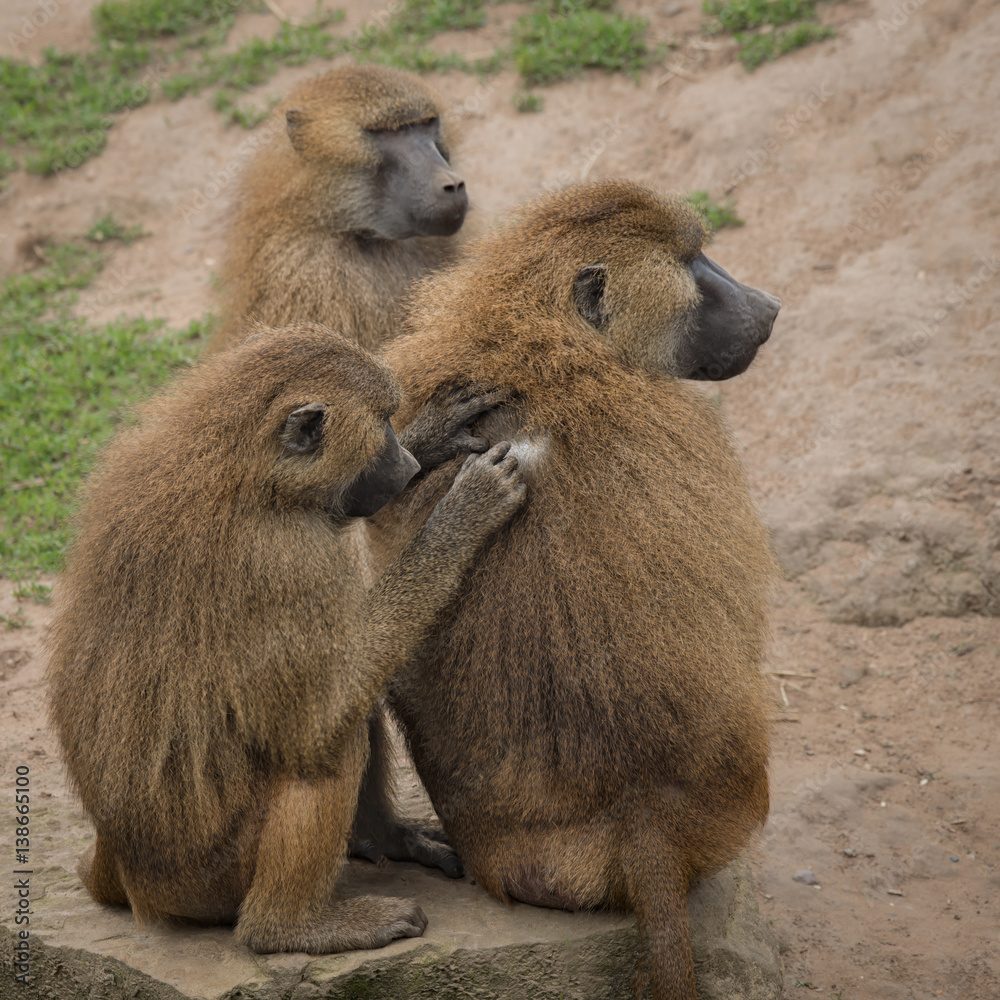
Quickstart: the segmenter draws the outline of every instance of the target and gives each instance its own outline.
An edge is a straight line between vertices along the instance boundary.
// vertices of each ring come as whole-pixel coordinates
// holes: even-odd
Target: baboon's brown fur
[[[399,389],[386,368],[353,343],[320,327],[303,325],[252,339],[183,375],[144,409],[140,423],[111,444],[90,483],[50,635],[51,711],[71,778],[97,830],[95,853],[80,866],[86,887],[100,903],[130,904],[138,920],[184,918],[213,923],[237,921],[237,939],[257,950],[322,952],[374,946],[421,932],[426,921],[413,900],[366,897],[336,900],[334,892],[368,755],[367,718],[388,676],[406,661],[441,607],[452,597],[480,545],[524,501],[512,460],[475,455],[420,535],[373,581],[366,520],[342,516],[345,492],[386,448],[386,422],[399,403]],[[326,406],[308,454],[289,438],[290,416]]]
[[[408,315],[408,334],[386,346],[383,353],[407,395],[400,425],[440,386],[469,384],[511,390],[518,402],[481,420],[475,432],[512,441],[531,491],[526,508],[488,544],[462,591],[412,666],[390,685],[390,703],[403,725],[420,775],[467,870],[495,897],[565,907],[635,909],[644,942],[636,985],[651,978],[656,999],[695,998],[685,898],[690,882],[729,863],[768,813],[768,731],[761,674],[766,598],[773,567],[770,549],[718,408],[709,397],[670,374],[670,345],[688,326],[699,295],[687,265],[701,249],[703,226],[687,205],[626,182],[602,182],[540,199],[504,228],[469,247],[461,263],[422,282]],[[607,265],[606,321],[600,330],[584,321],[574,304],[574,279],[582,267]],[[419,524],[450,481],[444,466],[405,494],[400,524]]]
[[[379,155],[365,131],[398,129],[413,123],[439,118],[446,160],[455,137],[441,97],[417,77],[390,68],[348,65],[299,85],[276,110],[272,121],[275,132],[247,166],[235,198],[235,214],[227,239],[222,272],[225,300],[223,324],[208,345],[211,352],[236,343],[247,318],[276,327],[302,321],[323,323],[372,350],[398,332],[400,298],[413,280],[440,266],[453,250],[454,237],[417,237],[400,240],[374,238],[370,232],[375,201],[380,197],[374,177]],[[296,150],[285,131],[285,114],[292,108],[303,118]]]

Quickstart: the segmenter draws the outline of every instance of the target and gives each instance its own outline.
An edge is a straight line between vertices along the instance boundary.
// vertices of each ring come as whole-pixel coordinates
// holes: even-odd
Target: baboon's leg
[[[351,853],[375,861],[382,857],[395,861],[414,860],[426,866],[439,868],[451,877],[458,878],[463,874],[462,864],[440,827],[436,824],[411,821],[399,822],[396,816],[393,747],[384,707],[378,705],[369,722],[370,756],[359,794],[358,805],[350,847]]]
[[[85,887],[96,902],[107,905],[128,906],[129,900],[120,881],[117,865],[109,849],[99,834],[93,848],[81,858],[77,870]]]
[[[316,954],[356,949],[380,947],[399,937],[421,935],[427,920],[414,900],[368,896],[336,900],[334,891],[356,807],[358,789],[367,758],[367,734],[362,727],[345,752],[340,775],[324,779],[287,781],[272,794],[260,836],[255,875],[239,912],[235,937],[257,952],[299,951]]]

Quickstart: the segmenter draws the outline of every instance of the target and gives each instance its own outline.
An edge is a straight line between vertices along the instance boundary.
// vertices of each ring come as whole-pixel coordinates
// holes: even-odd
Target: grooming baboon
[[[86,888],[99,903],[130,904],[138,920],[183,918],[212,923],[237,922],[236,938],[255,950],[323,952],[369,947],[421,933],[426,921],[415,901],[375,897],[335,899],[334,892],[368,755],[367,718],[389,675],[406,662],[441,608],[452,598],[482,542],[522,504],[525,489],[506,444],[469,459],[421,532],[369,587],[371,570],[365,518],[400,491],[419,467],[388,424],[400,395],[388,370],[356,345],[322,328],[304,325],[258,337],[184,375],[145,409],[141,423],[112,444],[90,483],[50,639],[51,711],[72,780],[98,832],[94,853],[80,865]],[[417,418],[418,433],[401,435],[432,465],[473,444],[462,426],[489,406],[489,396],[460,400],[446,392]]]
[[[512,442],[531,493],[524,510],[488,544],[457,599],[409,666],[389,686],[389,700],[405,731],[419,774],[465,866],[493,896],[570,909],[604,907],[635,909],[643,942],[636,988],[651,979],[656,1000],[695,997],[685,895],[692,881],[729,863],[768,815],[767,722],[761,676],[767,590],[773,568],[769,547],[716,404],[683,378],[725,379],[744,370],[769,334],[780,303],[765,293],[740,285],[701,253],[704,231],[698,217],[680,198],[660,197],[634,183],[612,181],[575,188],[538,200],[504,228],[471,246],[461,263],[422,282],[408,313],[407,334],[383,350],[406,395],[400,427],[444,384],[508,390],[513,401],[474,424],[475,433]],[[449,464],[410,488],[393,509],[403,530],[421,523],[447,488],[456,465]]]
[[[468,204],[464,182],[450,166],[451,135],[441,98],[417,77],[387,67],[344,67],[298,86],[277,111],[275,121],[285,121],[249,164],[236,197],[236,214],[229,233],[222,275],[227,299],[223,326],[208,345],[212,351],[235,343],[247,318],[275,326],[302,321],[324,323],[372,350],[397,332],[399,299],[411,281],[443,263],[464,220]]]

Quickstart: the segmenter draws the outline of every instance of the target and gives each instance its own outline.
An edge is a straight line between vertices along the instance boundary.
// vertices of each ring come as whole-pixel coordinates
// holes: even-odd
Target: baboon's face
[[[442,139],[440,119],[432,119],[406,124],[391,130],[372,131],[367,134],[378,151],[380,160],[374,179],[376,213],[373,221],[376,234],[386,239],[404,239],[416,236],[451,236],[461,228],[468,208],[468,198],[464,181],[450,166],[447,148]]]
[[[360,416],[354,406],[345,414],[339,413],[336,403],[314,401],[298,407],[289,413],[279,436],[284,477],[292,472],[302,492],[335,520],[371,516],[400,493],[420,468],[412,454],[399,444],[389,419],[392,413],[369,410]],[[347,478],[343,475],[345,463],[351,469]]]
[[[652,370],[668,372],[682,379],[725,380],[746,371],[760,346],[769,338],[781,301],[765,292],[740,283],[700,251],[689,259],[680,259],[667,248],[652,244],[622,262],[614,259],[582,268],[574,281],[574,299],[578,312],[589,323],[609,337],[626,360]]]
[[[674,345],[674,370],[679,377],[701,380],[724,380],[740,374],[750,366],[758,349],[769,337],[780,306],[780,300],[766,292],[739,282],[702,252],[690,263],[690,270],[699,294],[699,300],[687,329],[679,334]]]

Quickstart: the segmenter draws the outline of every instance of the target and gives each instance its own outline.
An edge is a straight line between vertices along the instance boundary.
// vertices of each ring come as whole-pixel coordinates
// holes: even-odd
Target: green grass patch
[[[23,607],[19,607],[13,615],[0,615],[0,622],[6,630],[12,630],[21,628],[32,624],[27,618]]]
[[[475,72],[475,67],[457,53],[442,54],[426,45],[414,43],[411,39],[391,37],[387,37],[369,47],[360,47],[352,52],[360,62],[368,62],[416,73],[457,71],[466,72]]]
[[[232,53],[206,52],[193,67],[164,81],[162,88],[164,95],[174,100],[216,84],[238,91],[244,91],[266,82],[283,66],[302,65],[316,59],[331,59],[345,50],[346,40],[327,32],[326,27],[343,20],[343,11],[322,14],[318,21],[299,26],[283,23],[274,39],[250,39]]]
[[[51,603],[52,593],[52,587],[36,582],[22,582],[14,589],[13,594],[14,598],[18,600],[31,600],[34,605],[47,605]]]
[[[807,21],[765,34],[748,35],[743,33],[735,33],[735,37],[740,46],[740,60],[748,70],[752,70],[765,61],[772,61],[779,56],[816,42],[835,36],[837,32],[832,28],[814,21]]]
[[[533,113],[540,112],[544,105],[543,97],[539,95],[524,91],[517,91],[512,96],[512,104],[517,111],[523,113]]]
[[[0,180],[2,180],[10,174],[19,169],[19,163],[17,159],[13,154],[6,150],[0,150]]]
[[[180,36],[202,26],[231,22],[235,13],[247,6],[244,0],[145,0],[104,0],[92,10],[92,18],[96,34],[101,38],[123,42],[132,42],[164,36]]]
[[[386,26],[386,30],[397,36],[409,36],[418,41],[425,42],[437,35],[448,31],[472,29],[483,26],[486,20],[484,0],[407,0]]]
[[[707,33],[714,34],[730,31],[738,43],[741,62],[750,70],[781,55],[812,43],[834,36],[836,31],[816,21],[816,0],[704,0],[703,10],[713,18],[704,26]]]
[[[126,226],[118,222],[110,212],[96,221],[87,232],[86,238],[92,242],[99,243],[116,240],[128,245],[141,237],[151,235],[145,231],[142,225]]]
[[[728,226],[733,227],[740,227],[745,224],[745,220],[740,219],[736,213],[735,203],[730,199],[725,199],[720,203],[710,198],[707,191],[694,191],[689,194],[687,200],[703,218],[711,236],[720,229]]]
[[[706,25],[706,30],[713,33],[746,31],[766,25],[779,26],[795,21],[810,19],[815,16],[815,0],[705,0],[703,10],[715,18]]]
[[[557,10],[542,10],[523,16],[515,25],[512,54],[515,64],[527,86],[543,85],[580,75],[587,68],[601,68],[607,71],[620,71],[636,75],[647,63],[649,55],[645,40],[647,21],[638,17],[627,17],[570,0],[561,0]]]
[[[477,71],[476,67],[455,53],[441,54],[426,44],[437,35],[449,31],[476,29],[486,23],[485,0],[406,0],[389,20],[376,19],[364,27],[348,42],[347,50],[361,60],[415,72]]]
[[[196,340],[205,334],[205,323],[196,322],[180,333],[160,337],[161,321],[123,319],[99,327],[71,315],[74,291],[89,284],[104,262],[100,251],[78,243],[45,248],[46,264],[32,272],[8,278],[0,289],[0,388],[0,453],[3,462],[0,489],[0,575],[21,580],[59,571],[68,539],[72,508],[79,484],[118,422],[118,413],[148,393],[175,369],[188,363],[197,353]]]
[[[47,175],[78,166],[103,149],[116,115],[144,104],[150,99],[154,80],[142,76],[152,57],[149,47],[106,43],[94,51],[85,53],[59,53],[52,49],[45,50],[40,65],[34,66],[7,58],[0,58],[0,118],[4,123],[4,138],[8,144],[23,143],[28,147],[23,163],[28,172]]]

